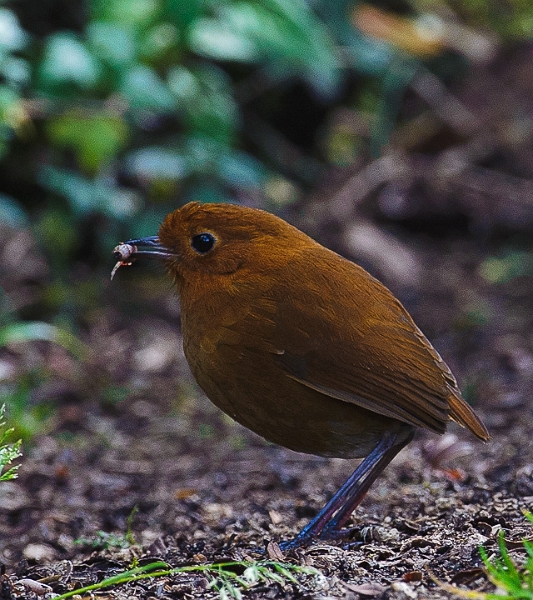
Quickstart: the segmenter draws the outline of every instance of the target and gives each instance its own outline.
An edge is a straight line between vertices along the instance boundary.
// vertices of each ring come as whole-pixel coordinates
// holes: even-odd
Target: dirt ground
[[[280,541],[294,535],[325,502],[353,469],[352,461],[304,456],[270,445],[229,420],[206,400],[193,382],[181,351],[176,300],[160,272],[137,274],[133,268],[106,287],[107,304],[93,314],[85,340],[92,352],[88,363],[79,364],[64,350],[44,343],[33,350],[51,365],[55,375],[34,398],[55,396],[57,409],[46,435],[38,435],[26,449],[18,480],[0,485],[0,556],[6,572],[1,599],[38,597],[20,581],[47,580],[56,594],[91,583],[131,567],[134,558],[140,564],[161,559],[173,567],[232,559],[261,558],[270,541]],[[430,572],[443,581],[476,589],[492,589],[480,567],[479,545],[483,544],[492,554],[500,528],[520,560],[520,538],[533,536],[522,510],[533,507],[533,446],[531,436],[532,323],[533,277],[519,277],[500,285],[488,284],[479,274],[487,258],[473,243],[453,241],[425,242],[419,237],[416,249],[424,282],[418,290],[405,293],[403,299],[457,375],[465,392],[494,436],[488,444],[480,443],[454,424],[443,438],[422,431],[384,472],[353,517],[354,535],[345,542],[320,543],[286,554],[284,561],[316,567],[323,576],[300,576],[300,583],[257,585],[244,594],[251,598],[441,598],[449,596],[431,580]],[[104,593],[108,598],[217,598],[201,574],[138,581]],[[142,291],[159,285],[162,301],[158,308],[145,308]],[[123,400],[102,402],[102,380],[126,395]],[[4,350],[3,361],[20,361],[24,350]],[[134,539],[117,549],[129,528]],[[101,397],[90,398],[91,385]]]
[[[523,267],[531,256],[531,179],[533,175],[533,143],[531,133],[508,146],[512,104],[524,108],[512,114],[532,115],[531,46],[521,49],[514,61],[494,65],[469,80],[455,98],[471,110],[479,109],[478,131],[469,134],[469,142],[436,154],[402,156],[402,180],[386,183],[378,199],[379,219],[344,214],[346,194],[355,199],[366,169],[359,164],[353,178],[327,203],[314,198],[288,216],[330,247],[358,257],[398,295],[457,376],[460,385],[493,436],[485,445],[454,425],[441,437],[422,431],[383,473],[353,516],[353,536],[342,542],[322,542],[279,556],[274,543],[291,537],[322,507],[353,469],[355,462],[301,455],[269,444],[229,420],[208,402],[193,382],[181,350],[178,302],[158,266],[123,268],[112,283],[99,283],[104,291],[96,306],[88,306],[79,335],[89,350],[81,363],[61,347],[43,342],[1,348],[0,365],[3,376],[37,369],[48,376],[31,388],[31,409],[52,399],[55,410],[26,443],[18,480],[0,484],[0,600],[40,598],[48,593],[31,582],[43,581],[57,594],[85,586],[138,565],[160,560],[172,567],[268,557],[316,568],[321,575],[297,575],[297,582],[259,583],[242,593],[247,599],[433,599],[450,597],[432,578],[471,589],[493,590],[481,567],[480,544],[493,556],[501,529],[515,559],[524,560],[521,538],[533,538],[533,531],[522,510],[533,508],[532,384],[533,380],[533,269]],[[196,572],[137,581],[98,592],[98,598],[218,598],[204,574]],[[21,256],[17,265],[12,254],[3,257],[4,290],[14,298],[30,276],[24,268],[47,274],[41,258]],[[388,214],[403,212],[404,227],[389,229]],[[465,162],[459,171],[443,171],[444,162],[459,157]],[[482,94],[498,79],[498,95]],[[90,277],[102,282],[109,276],[103,271]],[[486,120],[496,124],[487,135]]]

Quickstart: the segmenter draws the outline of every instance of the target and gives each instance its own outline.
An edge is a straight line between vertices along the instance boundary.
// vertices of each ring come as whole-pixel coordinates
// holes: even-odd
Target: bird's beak
[[[128,261],[132,256],[141,255],[147,255],[160,258],[167,258],[173,255],[171,251],[160,243],[158,236],[150,236],[143,238],[130,240],[115,247],[113,252],[115,259],[122,261]]]
[[[111,276],[112,280],[117,270],[122,266],[130,266],[136,257],[142,255],[162,259],[170,258],[175,255],[171,250],[161,244],[157,236],[150,236],[143,238],[130,240],[116,246],[113,251],[114,258],[118,261],[112,271]]]

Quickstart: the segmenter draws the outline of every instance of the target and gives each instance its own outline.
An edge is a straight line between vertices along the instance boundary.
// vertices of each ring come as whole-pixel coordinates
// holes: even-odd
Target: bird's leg
[[[340,497],[338,510],[325,524],[320,534],[321,539],[327,539],[336,535],[340,530],[363,499],[366,493],[376,479],[402,448],[413,439],[414,431],[409,436],[398,441],[396,434],[391,435],[389,439],[382,440],[352,474],[341,489],[345,488],[345,493]],[[359,480],[364,477],[363,481]]]
[[[410,431],[406,438],[405,430],[398,432],[387,432],[371,452],[358,466],[346,481],[319,513],[302,530],[295,538],[280,544],[281,550],[287,550],[307,544],[316,538],[325,539],[337,537],[341,534],[341,528],[361,501],[372,484],[383,470],[405,445],[411,441],[414,432]]]

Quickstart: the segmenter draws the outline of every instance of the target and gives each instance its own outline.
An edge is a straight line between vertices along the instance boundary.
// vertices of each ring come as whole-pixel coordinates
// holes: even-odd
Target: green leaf
[[[122,189],[112,185],[106,180],[90,180],[75,173],[46,166],[40,169],[40,182],[48,189],[56,192],[68,199],[72,210],[78,215],[83,215],[89,212],[100,212],[119,219],[130,218],[138,213],[142,206],[141,196],[132,190]]]
[[[196,76],[191,70],[181,65],[177,65],[169,70],[168,77],[167,76],[169,88],[176,96],[179,102],[186,103],[194,100],[201,92],[200,82]]]
[[[6,438],[15,430],[11,428],[2,432],[4,424],[1,420],[0,423],[0,482],[14,479],[18,476],[17,472],[20,466],[21,465],[16,465],[4,471],[4,469],[16,459],[22,456],[22,454],[20,450],[22,442],[20,439],[14,443],[6,444],[3,443]],[[6,407],[3,404],[1,408]]]
[[[0,158],[8,152],[10,143],[15,136],[17,132],[26,121],[27,117],[22,104],[22,99],[18,92],[6,85],[0,83]]]
[[[82,41],[72,34],[68,33],[58,33],[49,37],[44,52],[44,57],[39,69],[39,80],[45,89],[53,89],[63,86],[76,85],[83,89],[93,88],[98,82],[101,71],[99,63],[89,51]]]
[[[0,66],[1,71],[8,82],[12,85],[17,87],[28,84],[30,82],[31,70],[29,63],[24,59],[13,56],[7,56],[2,62]]]
[[[239,188],[258,187],[263,184],[268,173],[261,163],[247,153],[231,149],[214,139],[204,136],[191,136],[187,140],[182,154],[187,158],[191,172],[196,173],[204,179],[208,176],[220,180],[229,185]],[[214,194],[217,199],[212,201],[221,201],[218,189]]]
[[[186,29],[199,19],[205,11],[205,0],[187,0],[186,2],[183,0],[166,0],[164,3],[164,16],[177,25],[178,28],[182,31]]]
[[[507,251],[502,257],[489,257],[481,264],[478,270],[479,274],[487,281],[492,284],[503,284],[517,277],[533,274],[533,254],[529,252],[515,251]]]
[[[169,88],[176,96],[178,105],[189,128],[197,134],[203,134],[226,145],[232,144],[235,136],[238,119],[238,109],[231,92],[231,84],[226,74],[220,69],[213,66],[202,65],[187,69],[183,67],[178,67],[170,71],[168,76]]]
[[[110,22],[119,23],[129,26],[133,26],[136,30],[141,31],[151,24],[157,16],[160,10],[160,0],[94,0],[90,3],[94,20],[106,20]]]
[[[163,80],[157,74],[154,70],[149,67],[141,65],[137,65],[127,70],[120,85],[120,90],[133,108],[149,110],[153,110],[158,112],[175,110],[176,106],[176,102],[174,97]]]
[[[130,29],[111,22],[96,21],[89,24],[87,31],[88,42],[95,55],[112,66],[117,67],[133,62],[135,58],[136,50],[136,45],[133,33]]]
[[[71,333],[48,323],[37,321],[31,322],[17,322],[6,325],[0,328],[0,348],[13,343],[26,343],[38,341],[46,341],[58,344],[69,351],[78,358],[82,358],[88,353],[88,347]]]
[[[9,127],[13,127],[16,123],[16,118],[14,118],[14,113],[18,112],[18,108],[21,102],[21,97],[16,91],[5,85],[0,84],[0,123],[6,123]]]
[[[195,21],[190,29],[188,41],[191,50],[203,56],[219,60],[250,62],[258,60],[260,56],[258,49],[252,40],[243,32],[234,31],[230,25],[211,18],[202,18]]]
[[[13,11],[5,8],[0,8],[0,48],[10,51],[20,50],[25,47],[28,41],[29,37],[20,25],[17,17]]]
[[[138,150],[129,154],[126,160],[126,169],[133,175],[140,178],[153,179],[164,179],[175,180],[183,178],[188,172],[186,161],[181,153],[161,147],[152,147]]]
[[[264,183],[266,174],[263,166],[255,159],[250,155],[243,152],[235,151],[231,151],[221,155],[217,161],[218,169],[221,178],[231,185],[240,188],[258,188]]]
[[[28,216],[19,202],[10,196],[4,194],[0,194],[0,222],[8,225],[13,228],[21,228],[27,226],[29,222],[28,220]]]
[[[278,41],[280,48],[285,38],[286,51],[294,64],[303,66],[303,75],[311,86],[324,95],[329,95],[335,90],[339,83],[340,77],[341,60],[335,42],[326,26],[311,10],[308,3],[303,0],[263,0],[261,5],[274,14],[282,17],[283,23],[280,27],[280,34]],[[261,31],[264,44],[268,44],[268,37],[263,27]]]
[[[173,50],[178,45],[180,38],[180,33],[175,25],[168,23],[160,23],[148,30],[139,43],[139,51],[140,55],[149,59],[153,60],[162,55]],[[172,61],[175,62],[175,56]]]
[[[218,59],[263,62],[267,61],[268,66],[275,75],[299,74],[307,79],[310,84],[321,92],[328,93],[339,84],[341,64],[334,41],[326,27],[303,0],[264,0],[260,3],[243,1],[230,3],[218,7],[216,19],[206,19],[199,21],[191,32],[191,48],[197,52]]]
[[[381,40],[367,36],[362,33],[351,24],[347,16],[353,3],[344,1],[331,3],[320,2],[315,5],[329,31],[342,51],[343,64],[361,75],[367,75],[373,77],[380,77],[397,54],[396,50],[389,44]]]
[[[83,169],[90,172],[95,172],[105,164],[115,157],[118,152],[127,144],[129,136],[129,129],[124,120],[118,115],[104,112],[98,113],[91,113],[76,109],[50,119],[47,125],[48,133],[54,143],[60,146],[73,149]]]
[[[235,136],[238,116],[237,108],[232,98],[223,94],[211,93],[207,93],[199,96],[196,103],[190,106],[185,119],[191,129],[197,134],[204,134],[228,146],[233,144]]]

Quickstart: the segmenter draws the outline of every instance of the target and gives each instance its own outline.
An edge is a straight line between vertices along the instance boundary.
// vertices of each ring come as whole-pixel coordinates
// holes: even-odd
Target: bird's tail
[[[462,426],[467,428],[480,439],[484,441],[490,440],[490,435],[486,427],[468,404],[464,400],[461,396],[451,393],[449,400],[450,411],[449,414],[450,418]]]

